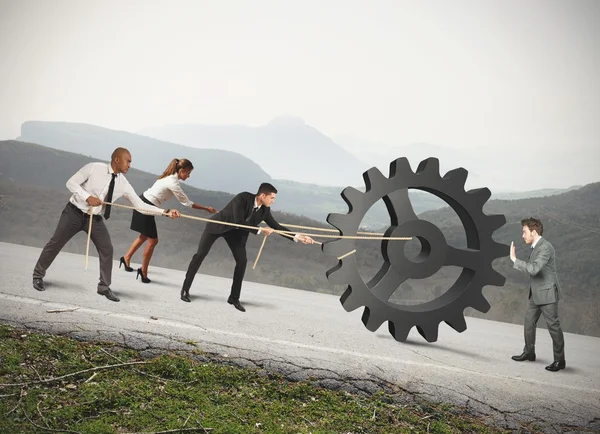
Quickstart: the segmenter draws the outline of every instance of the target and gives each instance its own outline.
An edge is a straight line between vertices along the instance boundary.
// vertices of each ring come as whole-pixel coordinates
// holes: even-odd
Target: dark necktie
[[[113,193],[114,191],[115,181],[117,174],[112,173],[112,178],[110,182],[107,194],[104,200],[104,202],[112,202]],[[110,216],[111,210],[111,205],[106,205],[105,208],[104,216],[106,220],[108,220]]]
[[[254,207],[251,212],[247,219],[248,221],[252,220],[255,214],[258,209],[258,207]]]

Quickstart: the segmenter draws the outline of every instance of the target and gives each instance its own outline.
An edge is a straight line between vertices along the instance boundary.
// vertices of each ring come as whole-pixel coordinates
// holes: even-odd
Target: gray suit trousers
[[[89,222],[89,215],[84,213],[69,202],[62,212],[57,227],[53,236],[43,249],[34,269],[33,278],[43,278],[46,272],[58,254],[69,240],[80,231],[88,232]],[[91,236],[91,240],[94,244],[98,252],[100,265],[100,277],[98,285],[98,289],[103,291],[110,287],[113,263],[113,248],[110,236],[101,215],[93,216]]]
[[[564,347],[564,338],[558,317],[558,302],[542,305],[536,305],[531,297],[525,316],[524,327],[524,333],[525,343],[524,352],[528,354],[535,353],[536,330],[536,326],[541,314],[543,314],[550,334],[553,342],[554,361],[561,361],[565,360]]]

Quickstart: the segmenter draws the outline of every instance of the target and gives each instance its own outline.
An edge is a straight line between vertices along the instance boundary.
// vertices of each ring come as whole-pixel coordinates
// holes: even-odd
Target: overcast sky
[[[296,115],[329,136],[347,135],[396,146],[422,142],[468,150],[476,148],[503,149],[512,153],[523,147],[542,154],[567,149],[577,154],[571,164],[600,160],[600,0],[351,1],[347,0],[176,1],[128,0],[0,0],[0,140],[18,137],[21,123],[28,120],[84,122],[134,132],[146,126],[181,123],[264,125],[277,115]]]

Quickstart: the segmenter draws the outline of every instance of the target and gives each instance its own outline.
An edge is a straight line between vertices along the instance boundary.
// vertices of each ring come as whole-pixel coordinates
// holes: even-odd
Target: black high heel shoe
[[[121,257],[120,260],[119,267],[120,269],[123,264],[125,271],[130,272],[134,271],[133,270],[133,268],[127,265],[126,261],[125,261],[124,257]]]
[[[151,281],[151,280],[143,275],[142,270],[143,269],[139,268],[137,270],[136,281],[141,275],[141,279],[143,283],[150,283]]]
[[[182,289],[180,294],[181,296],[181,300],[185,302],[191,302],[190,298],[189,297],[189,292]]]

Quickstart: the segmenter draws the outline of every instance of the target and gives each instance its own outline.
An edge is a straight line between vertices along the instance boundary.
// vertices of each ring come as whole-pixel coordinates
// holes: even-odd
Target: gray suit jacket
[[[537,305],[543,305],[558,302],[561,298],[561,287],[557,275],[555,257],[555,251],[551,243],[543,238],[540,238],[527,262],[516,258],[513,267],[530,275],[530,291],[529,298],[533,298],[533,302]]]

